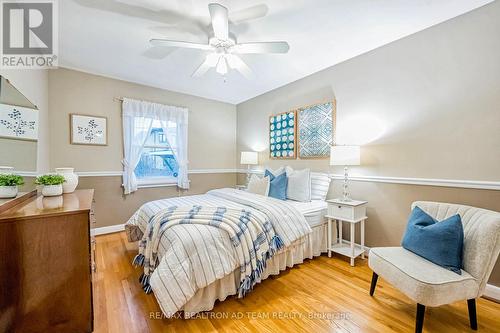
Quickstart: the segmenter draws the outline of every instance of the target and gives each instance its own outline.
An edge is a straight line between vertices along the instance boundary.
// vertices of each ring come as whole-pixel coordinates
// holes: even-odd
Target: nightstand
[[[235,189],[242,190],[246,190],[247,186],[245,185],[235,185]]]
[[[354,266],[354,259],[360,255],[362,259],[364,259],[365,249],[364,244],[365,220],[367,219],[366,210],[367,201],[361,201],[355,200],[347,201],[343,201],[339,199],[335,199],[331,200],[327,200],[328,204],[328,215],[324,216],[328,219],[328,256],[331,257],[331,253],[332,251],[349,257],[351,266]],[[350,224],[350,241],[345,243],[342,237],[342,226],[344,222]],[[361,244],[359,245],[355,244],[355,226],[357,223],[361,223]],[[332,245],[332,222],[338,222],[338,228],[339,236],[335,236],[336,242]]]

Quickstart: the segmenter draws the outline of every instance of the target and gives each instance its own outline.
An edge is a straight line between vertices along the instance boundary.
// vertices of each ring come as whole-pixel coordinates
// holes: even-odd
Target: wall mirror
[[[13,173],[23,175],[26,185],[18,187],[21,192],[27,192],[33,190],[35,187],[33,183],[37,168],[38,115],[38,107],[33,103],[4,76],[0,76],[0,173],[4,174],[9,173]],[[0,199],[0,205],[7,200],[8,199]]]

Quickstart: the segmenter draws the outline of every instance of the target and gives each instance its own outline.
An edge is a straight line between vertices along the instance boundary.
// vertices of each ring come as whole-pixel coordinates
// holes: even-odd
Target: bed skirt
[[[312,233],[298,240],[282,252],[277,254],[267,262],[267,266],[263,273],[259,282],[266,279],[271,275],[278,275],[282,271],[297,264],[303,263],[304,259],[316,257],[327,251],[327,225],[323,224],[312,227]],[[200,312],[212,310],[217,300],[223,301],[229,296],[237,294],[237,288],[240,282],[239,269],[230,274],[197,291],[193,297],[185,304],[183,308],[185,318],[189,318]],[[254,288],[258,288],[257,284]]]

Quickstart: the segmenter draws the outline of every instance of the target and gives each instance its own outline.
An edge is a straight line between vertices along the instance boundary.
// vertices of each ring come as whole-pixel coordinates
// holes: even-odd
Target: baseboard
[[[499,303],[500,303],[500,287],[489,284],[487,284],[484,292],[483,297],[490,299]]]
[[[91,235],[94,236],[108,234],[122,231],[125,229],[124,224],[118,224],[120,225],[115,225],[91,229]]]

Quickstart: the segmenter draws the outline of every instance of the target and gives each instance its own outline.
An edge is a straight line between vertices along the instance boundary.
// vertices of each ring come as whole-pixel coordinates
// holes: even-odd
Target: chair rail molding
[[[77,170],[76,174],[81,177],[95,177],[118,176],[122,176],[124,171],[82,171],[78,172]],[[230,168],[228,169],[192,169],[187,172],[190,174],[208,174],[231,173],[237,173],[237,169]]]
[[[14,170],[13,173],[25,177],[37,177],[38,175],[38,173],[33,171],[18,171]]]
[[[461,188],[492,190],[500,190],[500,181],[461,180],[457,179],[425,178],[398,177],[382,176],[349,175],[350,181],[372,182],[396,184],[409,185],[435,186]],[[190,174],[209,174],[232,173],[245,173],[249,172],[253,174],[263,174],[265,170],[259,169],[253,169],[219,168],[215,169],[192,169],[187,172]],[[95,177],[118,176],[122,176],[123,171],[82,171],[76,173],[81,177]],[[328,174],[333,180],[343,180],[344,176],[339,174]],[[18,173],[24,176],[34,177],[38,173],[21,171]]]
[[[395,184],[416,185],[438,186],[445,187],[449,187],[466,188],[477,189],[500,190],[500,181],[489,181],[467,180],[439,179],[441,178],[418,178],[398,177],[376,176],[350,175],[348,180],[355,181],[372,182],[391,183]],[[343,180],[345,176],[337,174],[333,174],[330,178],[337,180]]]
[[[446,187],[479,189],[494,190],[500,190],[500,181],[489,181],[467,180],[439,179],[441,178],[421,178],[399,177],[377,176],[349,175],[349,181],[373,182],[399,184],[408,185],[439,186]],[[343,180],[345,175],[335,174],[329,174],[328,172],[324,172],[324,174],[328,174],[333,180]],[[265,170],[257,169],[251,169],[249,172],[253,174],[257,174],[262,175]],[[247,173],[247,169],[239,169],[237,173]],[[316,174],[321,172],[312,172]]]

